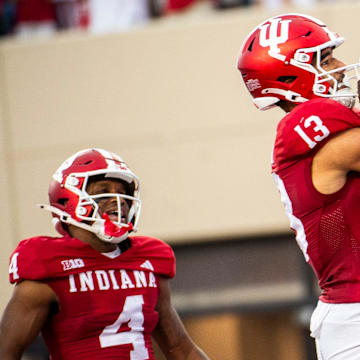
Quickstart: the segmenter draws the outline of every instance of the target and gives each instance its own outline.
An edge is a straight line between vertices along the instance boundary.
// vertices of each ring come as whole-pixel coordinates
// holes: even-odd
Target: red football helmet
[[[141,207],[139,187],[139,180],[119,156],[101,149],[86,149],[75,154],[65,161],[54,174],[49,189],[49,199],[50,205],[40,205],[40,207],[52,212],[54,225],[57,231],[63,235],[67,232],[65,224],[71,224],[95,233],[102,240],[114,243],[118,243],[126,238],[130,232],[136,230]],[[127,186],[128,194],[113,193],[94,195],[89,195],[86,190],[90,177],[102,175],[106,178],[113,178],[122,180]],[[118,221],[111,221],[107,215],[100,216],[98,203],[100,198],[111,198],[116,198],[117,211],[113,212],[117,215]],[[129,212],[126,220],[122,222],[121,207],[121,197],[129,203]]]
[[[240,51],[237,64],[246,87],[252,96],[255,104],[260,110],[266,110],[272,107],[280,100],[285,100],[297,103],[301,103],[316,97],[329,97],[339,101],[350,108],[354,105],[357,94],[350,89],[349,80],[357,77],[357,68],[360,64],[354,64],[329,71],[325,71],[320,65],[321,51],[326,48],[336,48],[344,42],[344,38],[332,32],[320,21],[310,16],[298,14],[284,14],[269,19],[258,26],[247,37]],[[351,77],[345,76],[340,84],[332,75],[334,72],[355,70],[356,76]],[[316,55],[316,65],[312,65],[313,56]]]

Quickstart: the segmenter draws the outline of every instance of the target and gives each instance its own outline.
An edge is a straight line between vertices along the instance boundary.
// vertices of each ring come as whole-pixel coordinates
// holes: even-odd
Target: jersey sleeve
[[[286,115],[278,125],[277,132],[273,154],[273,162],[272,167],[275,172],[289,165],[300,158],[307,155],[311,152],[315,152],[336,134],[348,129],[360,126],[360,116],[356,113],[343,105],[333,100],[327,99],[314,99],[296,107],[293,111]]]
[[[17,283],[26,280],[41,280],[48,277],[48,271],[46,265],[46,261],[42,261],[42,256],[46,250],[45,245],[46,243],[45,238],[35,237],[37,238],[32,238],[21,241],[13,252],[10,257],[9,276],[10,283]]]

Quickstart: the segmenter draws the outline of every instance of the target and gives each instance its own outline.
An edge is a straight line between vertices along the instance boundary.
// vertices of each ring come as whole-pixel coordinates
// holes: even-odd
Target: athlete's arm
[[[168,280],[164,278],[160,279],[160,289],[157,310],[159,313],[159,321],[153,335],[167,359],[170,360],[209,360],[205,353],[192,341],[176,311],[171,303],[170,290]]]
[[[318,151],[314,157],[312,167],[312,177],[315,188],[322,193],[326,194],[330,194],[340,190],[346,181],[348,172],[352,171],[356,171],[360,172],[360,128],[352,128],[341,133],[335,136],[331,139]]]
[[[25,280],[15,286],[13,294],[3,314],[0,324],[0,359],[5,360],[14,360],[20,359],[25,349],[32,343],[39,333],[49,315],[52,305],[56,303],[56,296],[52,289],[46,284],[40,282]]]

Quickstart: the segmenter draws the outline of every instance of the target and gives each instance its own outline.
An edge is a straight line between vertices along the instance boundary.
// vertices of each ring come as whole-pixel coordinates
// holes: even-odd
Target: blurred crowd
[[[125,29],[146,23],[150,20],[171,14],[185,12],[192,8],[196,3],[208,1],[216,9],[220,9],[237,6],[248,6],[252,0],[0,0],[0,37],[11,36],[25,37],[37,35],[47,35],[59,31],[71,29],[79,29],[91,31],[95,33]]]

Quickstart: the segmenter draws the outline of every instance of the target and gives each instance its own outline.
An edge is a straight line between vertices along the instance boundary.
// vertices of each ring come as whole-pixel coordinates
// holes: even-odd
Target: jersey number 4
[[[143,333],[144,329],[143,325],[144,321],[144,317],[142,309],[144,301],[142,295],[136,295],[132,296],[128,296],[125,301],[122,312],[114,323],[105,327],[99,337],[100,345],[103,348],[127,344],[133,344],[133,349],[130,353],[130,360],[144,360],[149,359],[148,351],[145,346],[144,336]],[[118,332],[122,324],[126,324],[131,330],[124,332]]]
[[[308,136],[304,130],[300,125],[296,125],[294,129],[307,144],[311,149],[315,147],[317,143],[321,141],[329,135],[330,133],[329,129],[323,124],[322,120],[318,116],[312,115],[305,120],[303,124],[304,128],[312,128],[312,130],[318,134],[312,137]]]
[[[13,280],[15,280],[19,279],[18,271],[17,258],[19,254],[17,251],[16,254],[15,252],[11,258],[11,259],[9,267],[9,274],[13,276]]]

